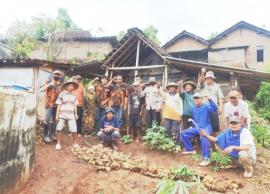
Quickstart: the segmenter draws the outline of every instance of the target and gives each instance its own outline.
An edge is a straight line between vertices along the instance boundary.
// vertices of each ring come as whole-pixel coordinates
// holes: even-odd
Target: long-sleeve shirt
[[[153,110],[159,109],[161,108],[162,100],[161,92],[160,91],[157,87],[158,86],[149,86],[147,87],[143,90],[141,95],[142,95],[143,98],[145,96],[146,105],[146,109],[148,110],[152,109]]]
[[[201,92],[203,96],[207,96],[212,99],[215,103],[219,103],[218,102],[219,99],[223,99],[224,97],[222,91],[220,87],[217,83],[213,83],[213,85],[208,85],[206,82],[202,91],[203,92]]]
[[[167,119],[176,120],[178,121],[180,117],[183,113],[183,103],[181,98],[178,93],[173,95],[169,94],[170,93],[165,93],[164,96],[164,104],[163,113],[163,117]]]
[[[192,112],[192,108],[194,107],[193,94],[195,93],[191,92],[188,92],[184,91],[181,95],[183,102],[183,115],[190,116],[191,116]]]
[[[210,114],[211,112],[215,112],[217,110],[217,106],[215,102],[213,100],[209,100],[209,103],[204,103],[200,106],[194,106],[192,109],[192,117],[193,119],[199,127],[199,128],[204,129],[208,129],[212,131],[212,128],[210,120]]]

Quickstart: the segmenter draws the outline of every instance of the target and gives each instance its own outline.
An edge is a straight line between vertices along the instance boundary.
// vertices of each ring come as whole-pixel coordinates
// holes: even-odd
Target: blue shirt
[[[215,112],[217,110],[217,106],[214,101],[210,100],[209,103],[204,103],[200,106],[194,106],[192,109],[192,117],[193,119],[199,127],[199,128],[203,129],[207,129],[211,131],[212,133],[212,128],[210,120],[210,114],[211,112]]]
[[[193,96],[194,92],[188,92],[184,91],[181,95],[183,102],[183,115],[190,116],[192,115],[192,109],[194,106]]]
[[[105,117],[101,119],[100,124],[100,128],[103,129],[109,126],[112,126],[114,128],[120,128],[119,122],[118,119],[117,120],[114,116],[112,119],[113,120],[108,120],[106,117],[105,115]]]
[[[219,147],[223,150],[228,147],[231,146],[240,146],[240,136],[243,128],[241,128],[239,132],[235,133],[233,133],[231,129],[227,129],[225,130],[220,134],[216,137],[216,142]],[[229,154],[231,157],[238,158],[238,151],[234,150]]]

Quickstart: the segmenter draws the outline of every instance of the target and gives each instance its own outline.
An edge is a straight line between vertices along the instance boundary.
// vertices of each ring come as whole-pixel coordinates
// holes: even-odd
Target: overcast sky
[[[260,27],[264,25],[266,29],[270,30],[270,0],[22,0],[6,0],[1,2],[0,21],[0,33],[4,34],[9,26],[17,19],[29,21],[31,17],[43,13],[51,16],[55,16],[59,7],[67,9],[74,22],[80,27],[86,30],[91,30],[94,32],[99,27],[104,28],[104,33],[99,35],[116,35],[119,31],[127,29],[131,27],[138,27],[142,29],[149,25],[153,25],[159,30],[158,34],[163,44],[164,43],[183,30],[185,30],[207,39],[212,32],[221,32],[239,21],[244,20]]]

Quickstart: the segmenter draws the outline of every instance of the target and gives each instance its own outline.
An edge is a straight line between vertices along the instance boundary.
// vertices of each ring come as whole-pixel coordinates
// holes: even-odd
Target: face
[[[212,85],[214,81],[214,79],[212,78],[206,78],[206,82],[208,85]]]
[[[202,104],[202,98],[196,97],[192,99],[194,100],[194,103],[197,107],[198,106]]]
[[[114,114],[111,112],[110,112],[106,114],[107,119],[110,120],[113,118]]]
[[[106,78],[102,78],[101,81],[102,84],[104,85],[108,84],[108,79]]]
[[[232,105],[237,106],[239,102],[239,98],[237,97],[230,97],[230,101]]]
[[[176,93],[177,88],[173,86],[171,86],[167,89],[169,89],[169,93]]]
[[[57,74],[55,74],[54,76],[53,74],[53,78],[55,81],[59,81],[61,79],[61,75]]]
[[[185,89],[187,92],[193,91],[193,86],[190,84],[186,84]]]
[[[157,85],[156,84],[155,82],[152,82],[148,85],[153,86]]]
[[[136,92],[139,91],[139,86],[133,86],[135,92],[136,90]]]
[[[81,82],[81,79],[76,79],[76,82],[79,83]]]
[[[229,128],[233,130],[231,131],[235,131],[235,132],[240,130],[241,128],[241,124],[236,122],[230,122],[229,124]]]
[[[67,87],[66,91],[67,90],[69,92],[73,91],[75,88],[73,84],[68,84]]]
[[[122,84],[123,83],[123,79],[122,76],[117,76],[116,81],[117,84]]]
[[[141,83],[142,81],[140,77],[136,77],[135,80],[135,82]]]

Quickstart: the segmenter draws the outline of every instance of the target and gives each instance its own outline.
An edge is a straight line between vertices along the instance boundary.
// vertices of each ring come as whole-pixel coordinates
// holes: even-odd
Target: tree
[[[63,8],[59,8],[58,10],[58,14],[56,18],[59,22],[63,23],[65,29],[69,31],[76,31],[81,30],[73,21],[68,13],[68,11],[67,10]]]
[[[146,36],[155,43],[159,45],[160,43],[160,41],[157,35],[158,33],[157,27],[156,29],[153,25],[150,25],[146,27],[143,31]]]
[[[220,32],[212,32],[208,38],[208,40],[210,40],[216,37],[219,33]]]

